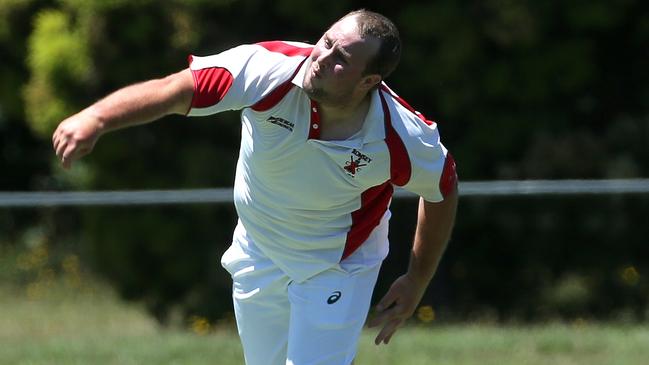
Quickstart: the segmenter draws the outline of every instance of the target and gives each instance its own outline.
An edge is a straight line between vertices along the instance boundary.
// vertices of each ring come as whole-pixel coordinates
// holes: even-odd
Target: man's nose
[[[317,60],[321,68],[326,68],[330,66],[332,53],[333,53],[332,49],[324,49],[320,54]]]

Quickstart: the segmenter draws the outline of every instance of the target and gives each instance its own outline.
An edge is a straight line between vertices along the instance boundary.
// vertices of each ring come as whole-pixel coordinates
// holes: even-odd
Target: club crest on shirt
[[[366,155],[355,149],[353,149],[351,153],[350,159],[345,164],[344,169],[349,176],[354,177],[356,176],[356,173],[360,171],[372,161],[372,159]]]

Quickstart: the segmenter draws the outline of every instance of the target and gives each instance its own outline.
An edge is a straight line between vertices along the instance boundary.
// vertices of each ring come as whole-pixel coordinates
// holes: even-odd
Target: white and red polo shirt
[[[432,202],[440,202],[456,183],[455,163],[441,142],[436,124],[415,111],[384,84],[371,94],[371,105],[361,130],[346,140],[319,140],[319,106],[301,89],[308,57],[313,46],[302,43],[274,41],[240,46],[209,57],[190,56],[190,68],[194,76],[195,90],[188,116],[205,116],[228,110],[242,110],[242,137],[234,187],[234,199],[240,222],[234,234],[234,242],[252,242],[292,279],[299,282],[336,265],[342,260],[355,260],[369,264],[383,260],[388,252],[388,234],[389,206],[395,184]]]

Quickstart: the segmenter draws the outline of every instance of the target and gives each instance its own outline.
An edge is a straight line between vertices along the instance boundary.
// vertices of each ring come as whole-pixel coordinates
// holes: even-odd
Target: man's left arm
[[[374,343],[378,345],[382,342],[388,344],[391,338],[398,328],[409,318],[413,315],[427,288],[436,271],[451,235],[456,213],[458,197],[457,185],[453,189],[442,202],[435,203],[429,202],[420,197],[417,226],[408,269],[407,273],[398,278],[376,306],[376,314],[369,323],[369,327],[383,326]]]

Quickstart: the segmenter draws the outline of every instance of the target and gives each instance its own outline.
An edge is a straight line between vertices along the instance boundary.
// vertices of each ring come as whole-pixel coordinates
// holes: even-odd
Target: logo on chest
[[[286,129],[292,132],[294,128],[294,123],[287,120],[279,117],[275,117],[271,116],[266,121]]]
[[[357,172],[359,172],[370,163],[371,163],[372,159],[366,155],[355,149],[353,149],[351,153],[350,159],[345,164],[344,169],[349,176],[355,177]]]

